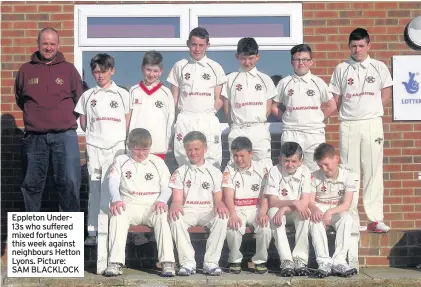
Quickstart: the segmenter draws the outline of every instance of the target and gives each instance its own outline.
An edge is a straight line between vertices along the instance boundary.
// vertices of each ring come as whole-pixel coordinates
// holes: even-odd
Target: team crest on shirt
[[[321,190],[324,194],[327,190],[327,189],[325,185],[324,184],[321,188]]]
[[[241,84],[237,84],[236,86],[236,90],[239,91],[243,90],[242,89],[242,85]]]
[[[262,85],[260,84],[256,84],[255,87],[256,92],[257,91],[261,91],[262,89]]]
[[[139,99],[136,98],[134,102],[134,104],[139,104]]]
[[[287,189],[283,188],[285,189],[282,189],[281,193],[283,196],[287,196],[288,194],[288,193]]]
[[[126,178],[130,179],[132,176],[132,175],[131,171],[127,171],[125,175],[126,177]]]
[[[113,108],[117,108],[118,107],[118,103],[115,101],[111,101],[110,103],[110,107]]]
[[[210,188],[210,184],[207,182],[203,182],[202,184],[202,188],[205,189],[209,189]]]
[[[184,136],[180,133],[178,133],[176,137],[178,141],[181,141],[183,137]]]
[[[251,190],[256,192],[257,191],[259,190],[259,184],[254,184],[251,186]]]
[[[174,184],[176,181],[177,174],[177,170],[175,170],[171,176],[170,181],[170,183]]]
[[[190,73],[185,73],[184,77],[186,79],[184,80],[189,80],[191,76]]]
[[[94,98],[93,101],[92,99],[90,103],[92,107],[95,107],[97,103],[97,102]]]
[[[220,141],[219,136],[214,136],[214,144],[219,144]]]
[[[289,89],[288,94],[290,96],[292,96],[294,94],[294,90],[293,89]]]
[[[206,80],[210,80],[211,77],[210,74],[204,73],[202,76],[203,79]]]
[[[350,77],[347,81],[348,85],[353,85],[354,84],[354,80],[351,78]]]
[[[307,92],[306,92],[308,96],[314,96],[315,95],[315,91],[310,89],[311,90],[307,90]]]
[[[343,196],[345,192],[345,190],[339,190],[338,193],[339,196]]]
[[[153,179],[154,175],[151,173],[146,173],[145,175],[145,179],[148,181]]]
[[[370,76],[366,77],[367,84],[368,83],[374,83],[375,81],[375,77],[371,76]]]
[[[95,118],[92,117],[91,119],[91,123],[94,123],[95,122]]]
[[[185,184],[189,189],[191,186],[191,180],[187,180]]]
[[[161,109],[162,107],[163,109],[163,105],[162,101],[156,101],[155,104],[156,107]]]
[[[230,174],[228,171],[225,171],[223,174],[223,183],[227,184],[229,182],[229,178]]]
[[[64,84],[64,80],[58,77],[58,79],[57,77],[55,82],[57,83],[55,84],[62,85]]]
[[[240,188],[240,182],[238,181],[236,181],[236,188]]]

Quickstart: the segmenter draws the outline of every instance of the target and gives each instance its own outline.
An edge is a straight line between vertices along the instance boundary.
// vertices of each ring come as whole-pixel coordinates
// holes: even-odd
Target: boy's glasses
[[[311,59],[307,58],[300,59],[296,58],[293,58],[292,61],[296,63],[301,63],[299,62],[306,63],[307,63],[311,61]]]

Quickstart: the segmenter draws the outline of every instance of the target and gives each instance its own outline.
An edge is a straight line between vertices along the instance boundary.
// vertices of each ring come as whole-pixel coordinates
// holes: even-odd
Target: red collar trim
[[[143,81],[142,81],[138,83],[140,84],[139,85],[142,90],[148,95],[149,95],[149,96],[153,94],[158,90],[161,88],[162,84],[160,81],[156,86],[149,90],[145,85]]]

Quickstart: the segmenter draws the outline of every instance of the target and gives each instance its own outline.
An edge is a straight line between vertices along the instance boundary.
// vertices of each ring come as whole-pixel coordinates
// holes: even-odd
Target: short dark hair
[[[201,141],[206,147],[207,145],[207,141],[206,137],[202,132],[196,131],[191,131],[184,136],[183,141],[183,145],[184,145],[190,142],[197,140]]]
[[[247,137],[246,137],[241,136],[234,139],[231,145],[231,151],[238,151],[245,150],[249,152],[253,151],[252,150],[252,144],[251,140]]]
[[[146,66],[147,65],[154,65],[159,66],[162,70],[163,66],[163,58],[162,54],[156,51],[149,51],[145,53],[142,62],[142,67]]]
[[[305,44],[300,44],[293,47],[290,52],[291,54],[291,59],[296,53],[305,52],[306,52],[310,54],[310,58],[312,58],[312,51],[309,45]]]
[[[363,28],[356,28],[350,33],[349,38],[349,43],[352,41],[357,41],[365,39],[368,45],[369,42],[370,44],[370,38],[369,34],[367,30]]]
[[[57,30],[51,27],[47,27],[43,28],[38,34],[37,41],[39,43],[41,39],[42,34],[47,31],[56,33],[58,38],[58,43],[60,39],[59,34]]]
[[[90,66],[92,71],[98,66],[100,68],[101,72],[107,71],[114,68],[115,64],[114,58],[111,56],[105,53],[99,53],[92,58],[90,62]]]
[[[251,37],[245,37],[241,39],[240,39],[237,45],[237,53],[238,55],[242,54],[246,56],[257,55],[259,51],[259,47],[255,39]]]
[[[150,147],[152,144],[152,138],[150,133],[148,130],[141,128],[135,128],[130,132],[128,137],[127,144],[130,144],[136,146],[146,147]]]
[[[192,37],[197,37],[202,39],[206,39],[207,44],[209,41],[209,34],[205,28],[201,27],[196,27],[189,33],[189,37],[188,40],[191,41]]]
[[[313,157],[314,161],[318,162],[327,157],[332,157],[336,155],[336,151],[334,147],[330,144],[326,143],[322,143],[315,149]]]
[[[279,82],[283,77],[282,75],[272,75],[271,78],[275,86],[277,86]]]
[[[301,147],[298,143],[294,142],[286,142],[281,146],[280,155],[288,158],[293,156],[293,155],[297,154],[300,159],[303,157],[303,151]]]

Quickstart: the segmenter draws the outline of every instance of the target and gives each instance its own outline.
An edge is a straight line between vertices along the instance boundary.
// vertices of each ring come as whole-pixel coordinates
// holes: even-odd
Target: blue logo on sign
[[[419,88],[419,83],[414,79],[415,75],[418,75],[418,72],[417,74],[409,72],[409,81],[407,82],[402,82],[402,83],[405,87],[406,91],[410,94],[414,94],[418,92]]]

